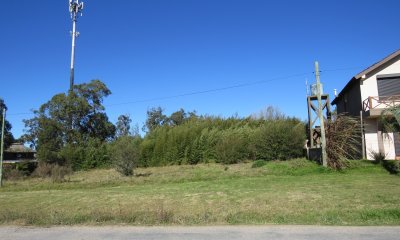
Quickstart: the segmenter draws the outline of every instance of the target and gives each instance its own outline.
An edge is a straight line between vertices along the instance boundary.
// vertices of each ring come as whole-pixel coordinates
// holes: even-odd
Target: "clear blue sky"
[[[128,0],[85,0],[84,16],[78,19],[78,30],[81,34],[77,40],[76,55],[76,84],[99,78],[111,89],[112,95],[105,100],[106,112],[114,123],[120,114],[129,113],[135,123],[143,124],[148,107],[159,106],[165,108],[167,114],[179,109],[196,110],[201,114],[228,116],[234,115],[247,116],[269,105],[277,106],[288,115],[306,119],[305,78],[314,83],[313,71],[315,59],[320,62],[321,76],[325,92],[333,95],[333,88],[341,90],[350,78],[358,72],[400,48],[400,23],[399,18],[400,0],[354,1],[347,0],[324,1],[210,0],[148,0],[144,1]],[[24,0],[12,1],[1,0],[0,76],[1,80],[0,97],[4,98],[9,110],[8,120],[12,123],[14,136],[19,137],[23,132],[22,119],[30,118],[30,109],[36,109],[55,94],[67,91],[69,86],[69,71],[71,38],[69,33],[71,26],[67,0]],[[113,104],[125,103],[250,83],[264,81],[264,83],[214,92],[168,99],[118,105]],[[307,74],[291,78],[269,81],[275,78],[289,76],[302,73]]]

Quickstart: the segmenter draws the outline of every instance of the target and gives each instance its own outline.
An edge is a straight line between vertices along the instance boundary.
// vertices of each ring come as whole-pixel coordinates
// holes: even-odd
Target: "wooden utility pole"
[[[4,143],[4,138],[5,120],[6,111],[5,107],[3,107],[2,116],[2,122],[1,139],[1,147],[0,164],[0,187],[2,187],[2,177],[3,165],[3,161]]]
[[[326,144],[325,127],[324,122],[323,109],[321,97],[321,89],[320,78],[319,65],[317,61],[315,63],[315,72],[317,88],[318,111],[318,117],[320,121],[321,141],[322,159],[322,163],[324,167],[327,167],[327,161]]]

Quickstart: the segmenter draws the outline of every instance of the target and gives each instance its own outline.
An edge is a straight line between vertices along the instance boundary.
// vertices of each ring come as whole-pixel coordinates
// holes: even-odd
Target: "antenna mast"
[[[79,13],[82,17],[82,11],[84,6],[83,2],[79,2],[79,0],[69,0],[69,9],[72,21],[72,33],[71,31],[72,39],[71,59],[70,72],[70,91],[74,90],[73,89],[74,83],[74,69],[75,49],[75,38],[79,36],[79,32],[76,31],[76,26],[77,18],[79,15]]]

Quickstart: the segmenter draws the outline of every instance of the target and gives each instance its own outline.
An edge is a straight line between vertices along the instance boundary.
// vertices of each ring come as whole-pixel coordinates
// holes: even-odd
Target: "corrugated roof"
[[[338,95],[332,102],[332,105],[336,104],[336,101],[341,97],[342,93],[346,91],[349,86],[355,81],[360,79],[364,76],[367,75],[397,57],[400,56],[400,49],[399,49],[378,62],[372,65],[359,73],[352,78],[346,85]]]
[[[9,152],[37,152],[35,151],[30,148],[25,146],[21,143],[13,143],[9,148],[4,151]]]

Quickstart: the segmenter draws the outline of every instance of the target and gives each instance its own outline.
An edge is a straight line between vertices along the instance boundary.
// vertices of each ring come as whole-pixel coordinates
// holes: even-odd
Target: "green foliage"
[[[163,110],[161,107],[156,107],[158,108],[152,108],[148,110],[147,111],[147,117],[145,125],[147,129],[148,132],[150,132],[161,126],[165,124],[168,120],[166,115],[164,115]]]
[[[263,160],[257,160],[253,162],[252,167],[253,168],[259,168],[265,166],[267,162]]]
[[[248,145],[248,129],[244,128],[240,128],[234,130],[224,131],[215,147],[217,161],[226,164],[231,164],[241,162],[244,160],[248,159],[249,155],[250,155]]]
[[[15,164],[15,169],[19,171],[22,175],[27,176],[31,175],[34,171],[37,166],[37,163],[35,162],[23,161]]]
[[[37,148],[39,160],[52,164],[56,164],[60,165],[71,164],[76,169],[96,167],[104,164],[105,159],[98,155],[103,155],[104,149],[99,149],[100,153],[90,149],[100,147],[103,142],[110,140],[114,137],[115,130],[115,126],[109,121],[102,104],[103,98],[108,96],[111,93],[104,83],[98,80],[92,80],[91,82],[77,85],[67,95],[63,93],[53,96],[51,100],[42,105],[38,110],[34,111],[35,116],[31,119],[25,121],[26,133],[22,138]],[[101,162],[94,164],[93,160]],[[86,148],[91,152],[85,153]]]
[[[383,167],[390,173],[393,174],[399,174],[400,172],[400,161],[398,160],[385,160],[381,162]]]
[[[139,146],[141,139],[137,137],[124,136],[119,138],[113,143],[111,152],[112,160],[115,166],[115,169],[123,175],[128,176],[133,175],[133,169],[137,166],[139,159],[140,153]]]
[[[284,160],[302,156],[303,152],[302,150],[305,138],[304,128],[304,124],[296,118],[283,118],[267,120],[247,118],[241,118],[233,117],[224,119],[219,117],[201,116],[195,116],[193,115],[179,125],[163,125],[155,128],[145,136],[143,141],[140,146],[140,166],[158,166],[178,164],[192,164],[212,162],[220,162],[226,164],[236,163],[254,159],[271,160],[279,159]]]
[[[383,129],[386,132],[399,132],[400,130],[400,104],[398,104],[389,108],[384,109],[384,111],[382,111],[380,118],[380,122],[382,123]]]
[[[5,124],[4,133],[4,149],[7,149],[15,140],[11,132],[12,125],[8,122],[10,121],[5,120],[4,126]],[[4,100],[0,98],[0,138],[1,136],[1,129],[3,121],[3,109],[6,109],[7,111],[7,106],[5,105]]]
[[[268,121],[260,127],[259,131],[256,131],[254,136],[253,141],[255,152],[256,159],[267,160],[265,161],[274,160],[285,160],[293,158],[301,157],[303,154],[303,146],[305,141],[304,124],[296,119],[288,119],[282,120]]]
[[[116,137],[126,136],[130,135],[130,125],[132,121],[129,115],[127,114],[123,114],[118,117],[118,120],[116,124]]]

